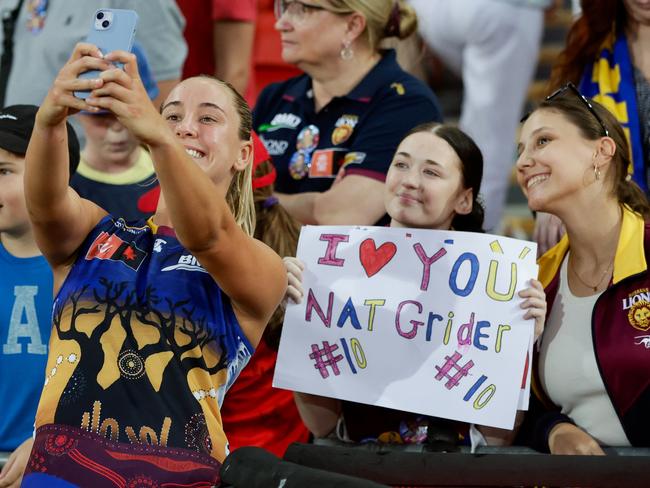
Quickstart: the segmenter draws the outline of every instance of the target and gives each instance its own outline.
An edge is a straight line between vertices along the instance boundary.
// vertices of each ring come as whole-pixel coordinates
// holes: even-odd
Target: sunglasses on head
[[[587,98],[581,94],[577,88],[572,82],[568,82],[568,83],[554,92],[545,99],[546,101],[550,101],[568,91],[572,93],[578,97],[591,113],[599,123],[602,128],[604,132],[605,137],[609,137],[609,132],[603,121]]]

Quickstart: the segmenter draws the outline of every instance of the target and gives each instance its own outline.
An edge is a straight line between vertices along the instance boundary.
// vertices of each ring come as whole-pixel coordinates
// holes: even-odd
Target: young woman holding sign
[[[650,426],[646,419],[650,406],[650,281],[647,264],[650,257],[650,207],[644,194],[628,174],[630,151],[624,131],[611,113],[601,105],[584,98],[571,83],[548,98],[526,119],[521,131],[517,165],[518,179],[532,210],[553,214],[564,222],[567,232],[561,241],[540,258],[540,280],[544,285],[550,304],[546,329],[541,339],[534,369],[533,389],[545,407],[531,410],[526,423],[531,429],[536,448],[560,454],[603,454],[602,446],[650,446]]]
[[[483,159],[479,149],[470,137],[457,128],[428,122],[415,128],[400,143],[387,174],[384,190],[384,206],[391,219],[390,227],[399,227],[482,232],[483,208],[478,199],[483,169]],[[339,437],[359,441],[369,437],[382,441],[423,442],[431,425],[430,419],[399,411],[300,393],[296,393],[296,400],[304,422],[316,437],[328,436],[338,424],[343,428],[336,430]],[[526,319],[535,318],[535,338],[542,332],[546,310],[545,296],[540,282],[533,280],[529,288],[520,292]],[[287,296],[297,304],[303,299],[302,276],[303,264],[295,258],[284,258],[289,280]],[[494,433],[490,428],[489,436],[503,437],[502,432]],[[430,441],[436,433],[428,432]]]

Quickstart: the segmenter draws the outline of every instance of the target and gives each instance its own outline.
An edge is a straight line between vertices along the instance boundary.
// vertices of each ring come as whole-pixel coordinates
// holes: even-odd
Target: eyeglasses
[[[308,14],[314,11],[327,10],[326,8],[318,5],[309,4],[299,0],[275,0],[274,9],[275,17],[279,20],[285,13],[295,20],[300,21],[304,19]]]
[[[604,132],[605,137],[609,137],[609,132],[603,121],[600,116],[599,116],[590,102],[585,96],[581,94],[577,88],[572,82],[568,82],[568,83],[554,92],[544,100],[549,101],[559,96],[568,90],[580,98],[580,99],[595,118],[598,121]]]

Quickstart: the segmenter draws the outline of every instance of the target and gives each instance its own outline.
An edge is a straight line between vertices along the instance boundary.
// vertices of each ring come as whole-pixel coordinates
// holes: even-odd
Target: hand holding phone
[[[132,10],[114,9],[100,9],[95,12],[93,17],[90,31],[85,41],[98,47],[101,52],[105,55],[110,52],[120,50],[131,52],[135,36],[136,28],[138,20],[138,16],[136,12]],[[90,79],[99,77],[100,71],[93,70],[82,73],[78,78]],[[89,96],[90,91],[75,91],[74,95],[78,98],[84,99]]]

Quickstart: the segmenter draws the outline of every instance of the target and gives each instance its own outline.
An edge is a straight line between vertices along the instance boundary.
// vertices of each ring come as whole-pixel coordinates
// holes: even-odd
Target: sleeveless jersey
[[[36,418],[37,435],[28,470],[33,470],[34,457],[48,465],[48,457],[67,458],[78,471],[79,466],[105,477],[124,476],[121,470],[143,461],[141,473],[152,467],[177,473],[183,469],[216,469],[228,452],[227,441],[222,427],[220,408],[225,393],[250,358],[253,349],[240,327],[228,298],[198,261],[180,243],[171,229],[142,222],[142,226],[131,226],[108,215],[91,232],[80,249],[77,259],[54,302],[52,335],[45,383]],[[64,479],[84,485],[90,478],[67,476],[73,469],[67,466]],[[153,479],[168,479],[157,471]]]

